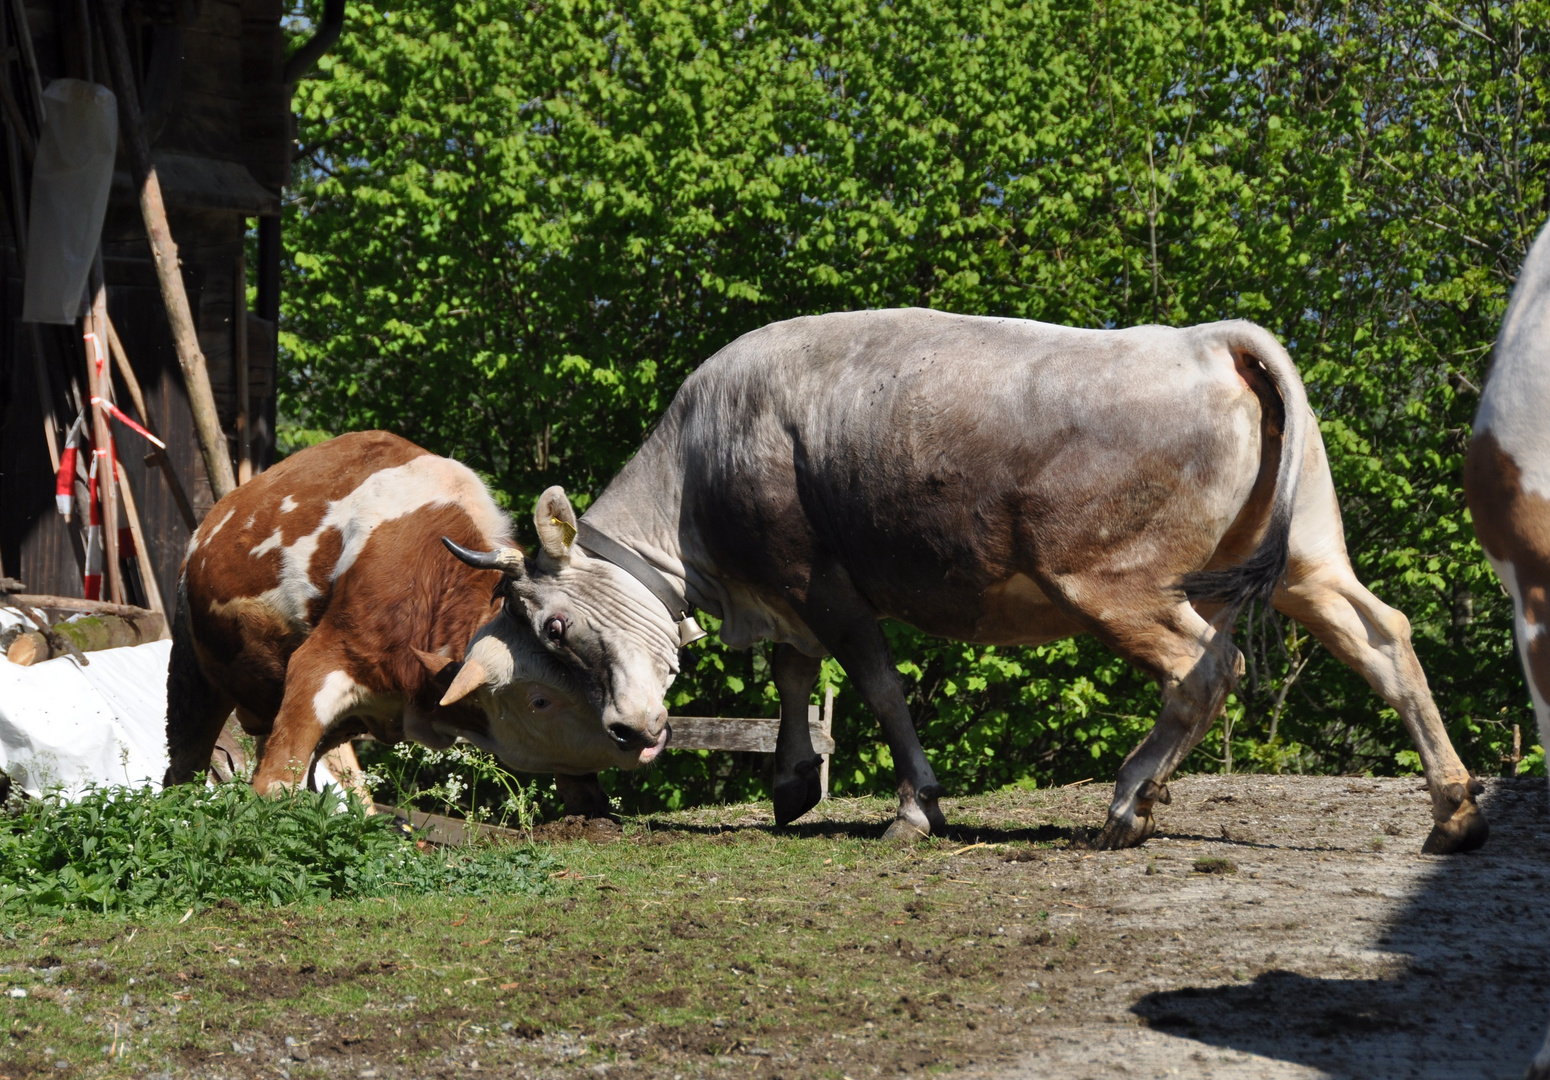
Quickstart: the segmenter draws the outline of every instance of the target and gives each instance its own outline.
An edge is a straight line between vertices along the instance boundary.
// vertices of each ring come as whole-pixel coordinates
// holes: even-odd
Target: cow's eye
[[[553,616],[545,623],[545,634],[550,642],[557,644],[563,641],[567,625],[565,619],[560,616]]]
[[[534,696],[531,700],[531,705],[534,710],[543,710],[548,708],[551,704],[550,700],[540,695]]]

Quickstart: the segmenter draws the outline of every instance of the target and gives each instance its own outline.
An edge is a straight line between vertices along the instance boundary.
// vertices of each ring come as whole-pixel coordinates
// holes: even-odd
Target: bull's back
[[[796,504],[826,546],[848,554],[853,573],[955,575],[992,580],[1015,569],[1019,533],[1040,517],[1097,520],[1118,532],[1143,526],[1185,496],[1199,503],[1188,512],[1211,519],[1225,532],[1258,472],[1260,445],[1258,398],[1236,373],[1230,352],[1215,345],[1211,328],[1090,331],[1029,322],[904,310],[850,313],[794,320],[753,332],[710,360],[689,381],[681,426],[696,470],[689,499],[709,499],[705,520],[750,519],[754,535],[769,535]]]
[[[509,527],[477,476],[459,463],[433,455],[403,438],[382,431],[345,435],[293,455],[220,500],[194,535],[185,561],[183,589],[194,646],[207,675],[260,715],[277,709],[289,656],[326,620],[346,618],[356,634],[409,617],[406,599],[429,545],[452,567],[461,567],[435,543],[443,532],[477,545],[505,537]],[[445,593],[452,585],[438,577],[427,588]]]

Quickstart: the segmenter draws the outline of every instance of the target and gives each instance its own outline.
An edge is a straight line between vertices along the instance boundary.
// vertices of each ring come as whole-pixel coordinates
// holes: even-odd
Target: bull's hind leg
[[[1119,606],[1103,606],[1103,621],[1095,632],[1125,658],[1156,677],[1162,691],[1162,709],[1154,727],[1126,758],[1120,769],[1106,824],[1096,843],[1106,849],[1137,846],[1155,832],[1153,805],[1170,801],[1165,782],[1191,750],[1203,739],[1244,669],[1242,656],[1224,633],[1219,633],[1185,602],[1159,597],[1151,613],[1127,603],[1128,615]]]
[[[202,781],[210,767],[214,748],[233,705],[232,700],[206,677],[195,652],[182,584],[173,625],[173,639],[168,672],[167,707],[167,731],[169,765],[162,782],[166,785]]]
[[[1474,798],[1483,788],[1459,759],[1445,730],[1422,669],[1412,647],[1409,622],[1403,614],[1382,603],[1358,582],[1343,552],[1318,561],[1299,560],[1294,553],[1285,585],[1274,594],[1273,605],[1308,628],[1333,654],[1359,673],[1400,715],[1422,759],[1433,804],[1434,827],[1422,850],[1429,853],[1453,853],[1475,849],[1485,843],[1490,829]]]
[[[810,698],[820,670],[821,660],[804,655],[788,644],[777,644],[774,650],[772,669],[780,700],[781,716],[775,756],[772,795],[777,826],[783,826],[795,820],[817,805],[821,798],[820,757],[813,746],[808,718]]]

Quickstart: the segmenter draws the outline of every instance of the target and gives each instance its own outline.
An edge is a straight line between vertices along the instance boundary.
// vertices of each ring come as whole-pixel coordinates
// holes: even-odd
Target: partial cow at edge
[[[779,322],[743,336],[709,359],[685,382],[647,442],[579,521],[561,489],[549,489],[536,508],[543,548],[534,560],[507,559],[510,588],[542,644],[574,672],[612,735],[635,746],[659,740],[669,722],[662,704],[685,628],[677,595],[722,619],[721,638],[734,647],[772,638],[782,718],[773,789],[777,822],[794,820],[818,801],[817,765],[804,716],[823,654],[834,655],[882,726],[898,773],[900,806],[889,835],[904,838],[941,830],[940,787],[919,743],[878,619],[894,617],[940,637],[996,645],[1032,645],[1090,632],[1159,682],[1164,706],[1156,726],[1122,764],[1101,845],[1138,845],[1154,831],[1153,807],[1168,802],[1167,779],[1217,717],[1244,664],[1227,633],[1241,604],[1264,595],[1363,676],[1400,714],[1424,761],[1435,823],[1424,850],[1450,853],[1480,846],[1489,829],[1474,800],[1479,787],[1451,746],[1411,643],[1409,622],[1358,583],[1347,555],[1337,500],[1316,422],[1291,359],[1270,333],[1248,322],[1099,331],[903,308],[834,314]]]
[[[1464,485],[1477,537],[1515,605],[1515,633],[1523,670],[1538,721],[1541,745],[1550,746],[1550,563],[1550,228],[1547,224],[1533,244],[1517,281],[1496,343],[1494,357],[1482,395],[1466,457]],[[1550,1040],[1549,1036],[1528,1073],[1530,1080],[1550,1080]]]
[[[500,573],[473,569],[450,556],[439,540],[444,535],[472,545],[510,544],[510,524],[474,472],[387,432],[344,435],[287,458],[218,502],[191,539],[179,584],[168,685],[169,784],[203,776],[220,730],[233,707],[243,728],[261,742],[253,783],[257,790],[306,782],[317,756],[346,739],[364,734],[388,743],[409,740],[440,748],[461,737],[523,771],[581,774],[637,761],[620,751],[565,671],[504,614],[499,596]],[[575,782],[560,776],[569,809],[607,812],[594,776]]]

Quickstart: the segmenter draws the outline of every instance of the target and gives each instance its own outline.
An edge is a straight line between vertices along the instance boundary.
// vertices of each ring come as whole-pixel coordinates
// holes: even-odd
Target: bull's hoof
[[[776,781],[772,788],[772,795],[776,827],[784,827],[798,819],[818,804],[822,797],[821,780],[818,768],[822,759],[815,757],[811,761],[798,764],[797,775]]]
[[[1150,813],[1142,815],[1133,815],[1128,818],[1111,816],[1093,846],[1099,850],[1116,850],[1137,847],[1156,832],[1156,822]]]
[[[1489,823],[1471,797],[1460,801],[1452,816],[1435,824],[1422,849],[1424,854],[1457,854],[1477,849],[1485,844],[1489,835]]]

